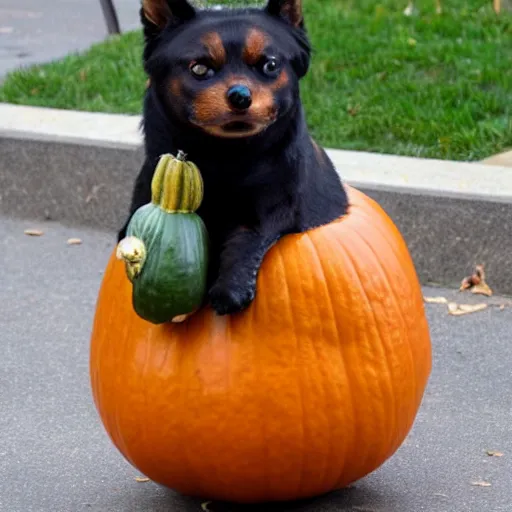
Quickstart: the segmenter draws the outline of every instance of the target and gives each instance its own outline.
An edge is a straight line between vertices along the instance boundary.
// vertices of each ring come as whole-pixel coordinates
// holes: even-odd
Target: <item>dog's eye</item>
[[[197,78],[202,79],[204,79],[211,78],[214,74],[215,73],[213,69],[206,66],[206,65],[200,63],[196,63],[190,66],[191,73]]]
[[[279,63],[276,58],[269,58],[264,64],[262,68],[263,72],[268,76],[272,77],[277,75],[279,71]]]

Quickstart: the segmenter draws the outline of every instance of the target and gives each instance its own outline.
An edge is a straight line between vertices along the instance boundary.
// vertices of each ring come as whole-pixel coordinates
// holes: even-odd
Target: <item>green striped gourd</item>
[[[125,238],[118,243],[117,258],[124,260],[127,277],[133,283],[132,301],[135,312],[145,320],[157,324],[169,321],[182,321],[201,306],[205,294],[208,259],[208,236],[202,219],[195,213],[203,200],[203,181],[199,170],[194,163],[186,160],[186,155],[179,150],[177,157],[165,153],[159,160],[151,183],[152,201],[136,210],[129,222]]]

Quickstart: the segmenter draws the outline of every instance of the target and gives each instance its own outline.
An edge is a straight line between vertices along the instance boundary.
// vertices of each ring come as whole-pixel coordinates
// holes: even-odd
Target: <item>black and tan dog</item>
[[[310,62],[310,45],[305,31],[300,0],[270,0],[265,8],[210,10],[196,10],[185,0],[144,0],[141,12],[145,38],[144,63],[150,82],[145,98],[143,120],[146,160],[135,184],[130,214],[150,200],[150,184],[159,155],[183,150],[203,174],[205,195],[198,213],[204,221],[211,238],[208,300],[218,314],[236,313],[247,307],[255,297],[257,273],[265,253],[284,234],[301,232],[328,223],[347,212],[347,196],[338,175],[326,154],[310,137],[300,99],[299,80],[307,73]],[[119,239],[125,234],[126,226],[119,232]]]

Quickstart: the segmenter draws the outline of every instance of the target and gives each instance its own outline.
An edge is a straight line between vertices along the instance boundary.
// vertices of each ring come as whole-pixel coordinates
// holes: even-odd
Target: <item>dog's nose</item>
[[[247,86],[243,85],[234,85],[228,90],[227,95],[229,101],[233,107],[240,110],[244,110],[248,109],[251,105],[252,101],[251,91]]]

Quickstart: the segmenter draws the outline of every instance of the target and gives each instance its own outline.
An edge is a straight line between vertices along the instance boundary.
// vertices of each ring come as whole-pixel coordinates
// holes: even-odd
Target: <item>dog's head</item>
[[[265,8],[209,10],[196,10],[185,0],[143,0],[141,14],[145,37],[144,61],[146,70],[170,114],[183,123],[191,125],[213,136],[227,138],[249,137],[259,133],[288,114],[298,100],[299,79],[306,74],[309,65],[310,47],[305,33],[300,0],[269,0]]]

